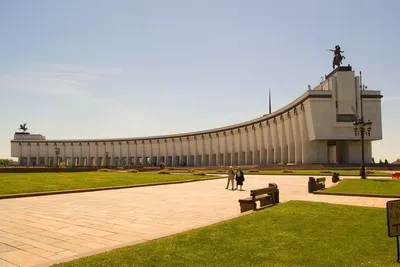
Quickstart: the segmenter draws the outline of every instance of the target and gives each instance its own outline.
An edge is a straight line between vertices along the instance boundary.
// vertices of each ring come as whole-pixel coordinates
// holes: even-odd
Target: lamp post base
[[[366,179],[367,178],[366,173],[365,167],[363,165],[360,170],[360,173],[361,179]]]

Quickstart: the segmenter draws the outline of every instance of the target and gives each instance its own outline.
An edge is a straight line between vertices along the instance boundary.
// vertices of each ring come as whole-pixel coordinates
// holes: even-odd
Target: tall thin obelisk
[[[271,91],[269,88],[269,114],[271,114]]]

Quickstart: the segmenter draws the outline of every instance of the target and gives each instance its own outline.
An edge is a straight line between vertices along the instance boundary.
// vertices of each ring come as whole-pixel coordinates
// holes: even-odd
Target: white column
[[[271,143],[272,153],[269,154],[272,156],[272,162],[270,163],[275,164],[277,161],[277,145],[276,128],[275,130],[276,126],[274,119],[270,121],[270,127],[269,127],[271,139]]]
[[[212,144],[212,135],[210,134],[208,135],[209,141],[209,153],[208,166],[211,166],[212,164],[212,160],[214,152],[213,153]]]
[[[186,137],[187,145],[187,155],[186,162],[187,166],[191,165],[191,147],[190,136],[188,136]]]
[[[197,160],[198,156],[198,149],[197,136],[195,135],[193,140],[195,148],[194,151],[194,166],[197,166],[198,164]]]
[[[37,153],[36,160],[36,165],[39,166],[40,164],[40,146],[38,142],[36,145],[36,147],[37,151],[35,152]]]
[[[223,132],[224,140],[224,164],[225,166],[229,165],[228,162],[228,149],[227,144],[228,144],[227,140],[227,136],[226,131]]]
[[[122,142],[120,141],[118,142],[119,148],[119,161],[118,166],[123,167],[123,162],[122,147]]]
[[[242,134],[242,130],[240,128],[238,129],[239,139],[238,160],[238,165],[244,165],[245,158],[243,159],[242,160],[242,155],[244,151],[243,152],[242,136],[243,138]]]
[[[297,114],[297,109],[294,109],[293,115],[292,115],[290,120],[292,129],[293,129],[292,134],[294,142],[294,163],[297,164],[301,163],[301,150],[299,144],[301,142],[301,138],[300,138],[298,121]]]
[[[206,147],[204,136],[205,135],[201,135],[202,143],[202,161],[201,166],[204,166],[205,164]]]
[[[134,164],[136,168],[138,164],[139,164],[138,155],[138,143],[136,142],[139,142],[135,140],[134,143],[135,148],[134,149],[135,152],[134,157]]]
[[[83,166],[83,151],[82,144],[80,141],[79,146],[79,155],[78,162],[78,166]]]
[[[253,150],[252,165],[260,164],[261,162],[261,148],[260,151],[260,155],[258,152],[258,143],[256,131],[256,126],[254,125],[252,125],[253,137]],[[258,161],[256,162],[257,157],[255,156],[258,155]]]
[[[266,147],[265,143],[264,134],[263,122],[260,122],[258,125],[259,129],[260,143],[260,157],[259,162],[260,160],[260,164],[263,164],[267,162],[266,155]]]
[[[74,153],[75,153],[74,149],[74,145],[71,141],[70,145],[71,147],[71,152],[70,163],[71,167],[75,166],[75,158]]]
[[[285,125],[285,121],[283,115],[281,115],[278,123],[279,127],[278,125],[279,138],[281,155],[281,163],[285,164],[286,162],[287,164],[287,158],[288,158],[286,150],[286,143],[287,143],[286,139],[286,135],[285,130],[286,132]]]
[[[30,166],[31,164],[31,145],[32,144],[28,143],[28,151],[27,162],[27,166]]]
[[[180,159],[178,163],[179,166],[182,161],[183,163],[183,140],[180,136],[179,140],[180,144],[180,154],[179,159]]]
[[[153,143],[151,139],[149,141],[150,152],[149,155],[150,160],[150,164],[153,164]]]
[[[92,159],[91,151],[91,147],[89,142],[87,142],[86,145],[87,145],[88,153],[87,162],[87,166],[92,166],[92,164],[91,157]]]
[[[283,156],[283,138],[282,123],[281,118],[280,116],[277,120],[276,129],[277,127],[277,135],[278,143],[279,147],[277,151],[279,152],[278,161],[278,163],[284,163]]]
[[[264,142],[266,146],[266,163],[268,164],[272,164],[273,162],[272,142],[271,130],[270,121],[266,121],[264,126],[263,129]]]
[[[141,141],[142,145],[142,165],[145,166],[146,166],[147,163],[146,158],[145,144],[145,140],[143,140]]]
[[[232,130],[230,131],[231,135],[230,134],[231,138],[231,164],[229,165],[233,165],[238,163],[234,162],[234,154],[236,153],[235,149],[234,130]]]
[[[45,166],[48,166],[48,143],[43,144],[45,145]]]
[[[99,164],[98,160],[99,162],[98,157],[99,159],[98,150],[98,144],[96,141],[95,146],[96,150],[95,148],[96,152],[95,150],[95,159],[94,164],[97,168],[99,165]]]
[[[287,114],[287,117],[285,121],[285,129],[286,137],[288,148],[288,162],[290,163],[294,163],[295,161],[294,151],[294,147],[293,130],[291,122],[291,115],[292,115],[289,111]]]
[[[156,161],[156,165],[159,165],[161,163],[160,159],[161,155],[160,140],[161,139],[157,139],[157,153],[156,157],[157,157]]]
[[[218,133],[216,133],[217,143],[216,161],[216,165],[219,166],[217,165],[222,165],[221,163],[220,156],[221,152],[220,141],[220,134]]]
[[[131,164],[129,163],[131,162],[130,157],[130,142],[128,141],[126,141],[127,149],[127,154],[126,165],[128,168]]]
[[[63,157],[63,158],[61,162],[65,163],[64,164],[65,167],[66,165],[66,148],[65,143],[62,143]]]
[[[170,165],[175,166],[176,164],[176,152],[175,141],[173,137],[172,140],[172,149],[173,147],[172,156],[172,164]]]
[[[251,150],[250,145],[250,131],[248,127],[245,127],[245,131],[246,145],[246,152],[245,156],[246,160],[245,164],[248,165],[252,165],[252,155],[250,155]]]

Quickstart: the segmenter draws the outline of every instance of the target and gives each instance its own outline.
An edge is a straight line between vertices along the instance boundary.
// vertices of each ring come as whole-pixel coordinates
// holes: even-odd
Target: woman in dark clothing
[[[240,187],[239,190],[242,191],[242,188],[243,182],[245,179],[243,172],[239,166],[235,176],[237,185],[238,186]]]

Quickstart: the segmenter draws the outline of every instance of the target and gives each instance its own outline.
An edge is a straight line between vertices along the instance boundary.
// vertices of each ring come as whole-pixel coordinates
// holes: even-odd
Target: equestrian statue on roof
[[[334,52],[334,55],[332,65],[333,69],[335,69],[335,66],[340,67],[341,63],[342,65],[342,60],[346,58],[341,54],[345,52],[343,51],[341,51],[341,49],[339,45],[337,45],[336,44],[335,49],[330,49],[326,50],[329,51]]]

